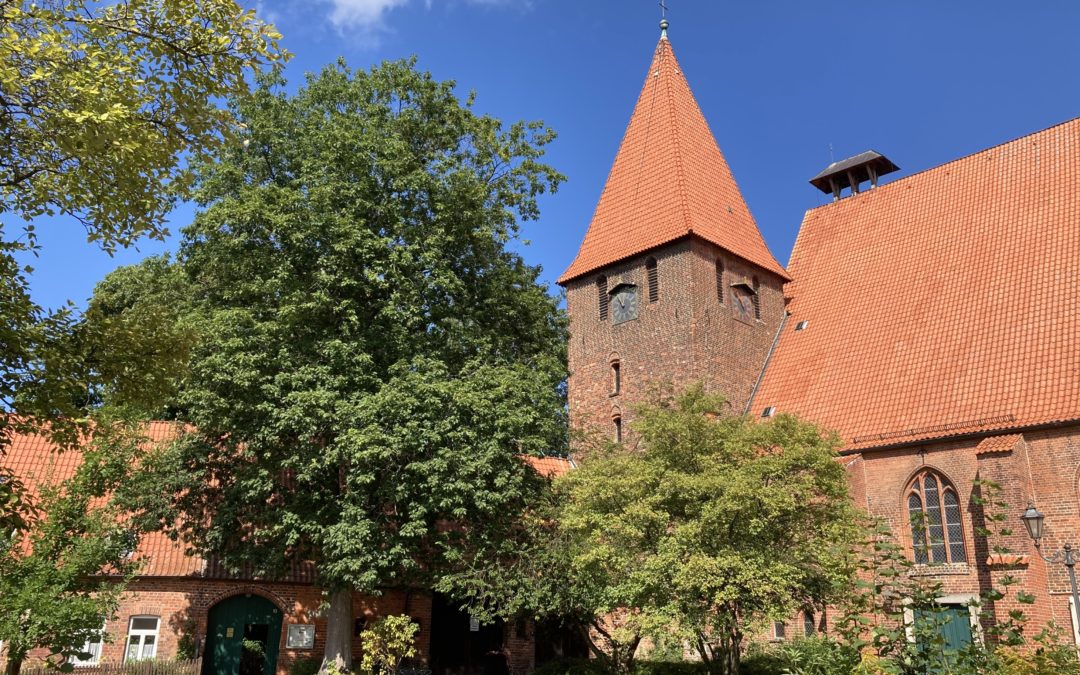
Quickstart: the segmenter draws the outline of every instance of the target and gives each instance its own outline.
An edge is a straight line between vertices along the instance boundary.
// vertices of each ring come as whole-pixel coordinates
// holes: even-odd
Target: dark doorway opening
[[[240,664],[239,675],[264,675],[266,668],[269,625],[261,624],[245,624]]]
[[[504,650],[504,625],[502,621],[484,625],[477,624],[469,615],[441,594],[434,594],[432,604],[431,645],[429,662],[433,675],[507,675],[509,671]]]
[[[537,667],[549,662],[560,659],[585,659],[589,657],[589,649],[588,644],[579,627],[559,621],[550,620],[537,622],[535,633],[535,663]]]

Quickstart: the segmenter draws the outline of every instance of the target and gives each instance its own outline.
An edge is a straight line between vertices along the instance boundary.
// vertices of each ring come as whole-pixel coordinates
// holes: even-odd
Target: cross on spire
[[[660,24],[661,32],[661,39],[667,39],[667,30],[669,23],[666,18],[666,13],[668,10],[665,0],[659,0],[658,4],[661,10],[661,20]]]

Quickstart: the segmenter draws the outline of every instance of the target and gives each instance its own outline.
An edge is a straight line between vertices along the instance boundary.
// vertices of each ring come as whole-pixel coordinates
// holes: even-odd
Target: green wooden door
[[[204,675],[275,675],[282,627],[282,613],[267,599],[253,595],[232,596],[212,607],[208,617],[208,627],[204,653]]]
[[[968,646],[972,641],[971,615],[968,606],[955,604],[941,604],[935,611],[928,613],[915,611],[915,626],[917,646],[921,650],[932,650],[941,654],[925,653],[931,663],[951,664],[955,662],[957,652]],[[937,666],[929,670],[931,674],[942,672]]]
[[[961,605],[944,605],[943,610],[942,622],[940,630],[944,639],[946,652],[957,652],[968,646],[972,641],[971,618],[969,607]]]

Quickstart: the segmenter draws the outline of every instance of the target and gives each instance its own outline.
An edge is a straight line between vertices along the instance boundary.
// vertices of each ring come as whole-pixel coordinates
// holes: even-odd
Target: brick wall
[[[222,600],[241,594],[258,595],[271,601],[283,614],[282,633],[279,637],[278,674],[285,675],[295,659],[307,657],[321,658],[325,646],[326,622],[320,610],[324,598],[319,588],[305,584],[258,583],[181,578],[138,578],[130,584],[115,618],[106,624],[106,630],[112,640],[103,645],[101,661],[105,663],[122,663],[130,617],[135,616],[155,616],[159,618],[157,659],[171,659],[176,656],[180,635],[193,629],[200,640],[206,635],[209,609]],[[407,614],[420,623],[417,645],[421,662],[426,662],[429,651],[432,625],[430,592],[391,590],[376,598],[354,595],[354,616],[372,618],[393,614]],[[315,624],[315,644],[312,650],[285,649],[288,624]],[[361,653],[360,638],[353,638],[353,655],[358,659]],[[46,653],[31,654],[31,659],[42,659]]]
[[[905,510],[905,490],[912,476],[923,468],[933,468],[951,481],[958,493],[962,507],[967,563],[944,570],[926,569],[928,577],[942,582],[945,594],[978,595],[999,584],[1006,573],[1020,580],[1006,599],[995,604],[994,611],[1002,617],[1011,609],[1023,609],[1036,629],[1052,619],[1069,634],[1071,627],[1068,609],[1069,582],[1065,568],[1061,564],[1047,565],[1037,554],[1019,518],[1030,500],[1046,515],[1046,536],[1042,545],[1047,552],[1058,551],[1065,543],[1080,544],[1080,502],[1078,498],[1078,472],[1080,468],[1080,427],[1025,432],[1022,441],[1008,451],[976,454],[977,439],[934,443],[907,448],[866,452],[860,457],[847,460],[857,502],[874,515],[885,518],[901,543],[910,551],[911,537]],[[973,482],[977,477],[1001,484],[1000,500],[1007,502],[1011,535],[988,542],[975,531],[984,524],[982,509],[972,501]],[[1025,561],[999,561],[988,565],[994,543],[1005,545],[1015,554],[1026,556]],[[1016,602],[1016,588],[1037,596],[1035,605],[1021,605]]]
[[[703,381],[709,391],[726,395],[735,411],[740,413],[758,377],[784,311],[781,279],[726,253],[711,244],[695,239],[684,239],[573,281],[567,285],[567,306],[570,319],[569,368],[569,404],[572,427],[579,432],[588,430],[609,438],[613,433],[612,414],[621,415],[626,443],[634,445],[632,404],[648,400],[658,385],[671,384],[678,392],[697,379]],[[624,282],[638,286],[639,318],[614,326],[610,313],[606,322],[599,319],[596,279],[605,274],[609,291]],[[761,319],[746,323],[736,319],[730,296],[730,283],[743,278],[749,283],[756,274],[760,285]],[[645,264],[649,255],[656,258],[659,283],[659,300],[649,303]],[[724,261],[725,276],[724,303],[717,300],[715,262],[718,256]],[[611,362],[618,359],[621,371],[621,393],[613,396]]]

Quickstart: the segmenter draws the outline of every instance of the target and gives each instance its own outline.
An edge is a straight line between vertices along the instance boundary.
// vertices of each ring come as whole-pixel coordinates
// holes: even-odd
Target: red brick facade
[[[613,416],[621,416],[625,442],[633,443],[633,404],[645,400],[656,387],[673,385],[677,391],[696,381],[704,381],[711,392],[724,394],[735,411],[742,412],[784,313],[781,279],[702,240],[687,238],[567,283],[567,305],[571,323],[569,353],[569,405],[573,427],[613,435]],[[609,290],[626,283],[638,287],[639,317],[616,325],[610,312],[605,320],[600,320],[597,277],[604,274]],[[761,319],[740,320],[731,299],[732,283],[744,282],[751,286],[757,277]],[[650,258],[657,260],[657,301],[650,303],[645,261]],[[723,265],[722,302],[718,296],[717,260]],[[620,391],[615,394],[612,364],[619,365]]]
[[[1068,576],[1063,565],[1047,565],[1035,550],[1018,516],[1031,501],[1046,515],[1046,534],[1042,545],[1047,554],[1060,550],[1065,543],[1076,543],[1075,533],[1080,532],[1080,425],[1023,431],[1021,442],[1006,450],[977,453],[982,437],[870,451],[845,458],[855,500],[871,514],[884,518],[901,543],[911,550],[911,532],[905,504],[906,489],[913,475],[928,467],[952,483],[959,495],[963,516],[964,540],[968,563],[924,570],[942,583],[947,594],[962,597],[976,597],[994,587],[1006,573],[1019,580],[1006,599],[995,604],[995,614],[1004,617],[1010,609],[1024,609],[1035,629],[1052,620],[1066,631],[1067,638],[1071,629]],[[1000,500],[1008,504],[1012,536],[996,536],[989,542],[976,532],[986,524],[982,508],[971,501],[975,479],[993,481],[1001,486]],[[1014,600],[1018,589],[1036,596],[1035,605],[1019,605]],[[1013,559],[992,558],[994,546],[1005,546],[1015,555]]]
[[[326,621],[321,609],[325,599],[319,588],[306,584],[252,582],[166,577],[139,577],[130,585],[114,620],[107,622],[105,629],[109,637],[102,647],[100,664],[117,664],[123,662],[131,617],[154,617],[159,620],[156,659],[171,660],[177,657],[182,636],[192,637],[201,645],[205,639],[209,612],[219,602],[238,595],[256,595],[269,600],[282,615],[282,629],[278,639],[277,674],[285,675],[297,659],[310,658],[321,659],[325,645]],[[405,614],[411,617],[421,626],[416,641],[419,664],[427,664],[430,656],[432,632],[441,628],[433,622],[431,592],[393,589],[375,598],[354,594],[354,617],[370,621],[381,616]],[[526,621],[503,626],[503,651],[512,674],[520,674],[530,672],[535,666],[534,629],[532,622]],[[315,641],[312,649],[287,649],[286,640],[289,624],[306,624],[315,626]],[[362,657],[361,640],[354,636],[353,653],[356,662]],[[44,651],[30,654],[31,662],[46,657]]]

